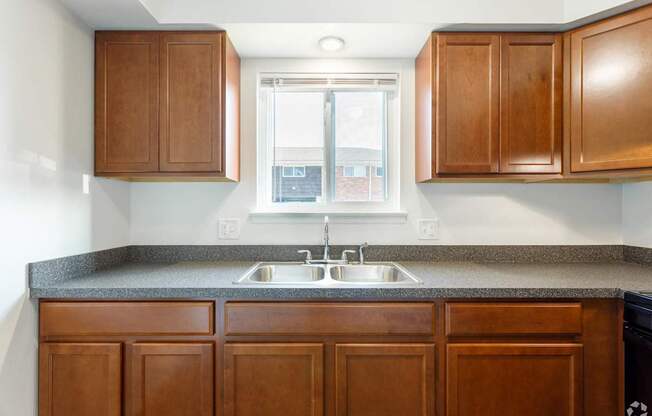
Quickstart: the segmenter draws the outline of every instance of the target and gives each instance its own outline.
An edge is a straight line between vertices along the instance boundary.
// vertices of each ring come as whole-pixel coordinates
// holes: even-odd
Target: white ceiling
[[[178,22],[178,18],[188,22],[257,23],[309,23],[330,22],[353,23],[370,23],[495,22],[508,23],[513,20],[530,23],[539,22],[558,23],[564,11],[564,0],[370,0],[211,0],[140,0],[161,22]]]
[[[652,2],[650,0],[379,0],[182,0],[60,0],[92,27],[98,29],[130,29],[219,28],[227,31],[241,57],[295,57],[396,58],[415,57],[430,31],[444,28],[450,30],[562,30],[575,24]],[[318,39],[327,35],[341,36],[346,42],[345,50],[335,53],[322,52],[317,45]]]
[[[349,58],[376,58],[380,57],[407,58],[416,56],[433,26],[426,24],[389,24],[367,23],[238,23],[222,25],[241,55],[247,57],[281,57],[285,58],[300,57],[321,58],[326,57]],[[319,39],[328,35],[334,35],[343,38],[346,43],[343,50],[329,53],[321,50],[318,45]]]

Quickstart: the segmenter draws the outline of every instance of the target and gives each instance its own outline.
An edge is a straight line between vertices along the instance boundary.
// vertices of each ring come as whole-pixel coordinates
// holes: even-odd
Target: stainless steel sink
[[[364,261],[364,250],[368,247],[367,243],[360,244],[357,252],[360,263],[349,263],[348,255],[357,253],[352,250],[343,250],[339,260],[331,259],[330,254],[329,223],[328,216],[324,216],[324,243],[323,258],[314,260],[310,250],[298,250],[298,253],[306,256],[305,263],[274,263],[266,262],[256,264],[241,277],[232,283],[238,284],[261,285],[271,285],[328,286],[365,286],[416,285],[423,283],[398,264],[391,262],[379,262],[369,263]]]
[[[374,264],[352,265],[341,265],[330,267],[330,277],[337,282],[361,284],[398,284],[409,283],[417,284],[421,282],[398,265],[389,263],[391,264]]]
[[[247,272],[242,278],[238,279],[235,283],[252,284],[302,284],[314,282],[324,279],[325,271],[323,267],[301,264],[303,263],[259,263]]]
[[[416,285],[422,282],[398,264],[389,262],[385,263],[341,264],[270,263],[265,262],[256,264],[240,278],[234,281],[235,284],[270,285],[347,286],[351,285],[364,286]]]

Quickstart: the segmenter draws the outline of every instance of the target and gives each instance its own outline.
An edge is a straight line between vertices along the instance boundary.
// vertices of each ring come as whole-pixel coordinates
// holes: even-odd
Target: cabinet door
[[[521,415],[538,416],[578,416],[582,414],[582,346],[575,344],[449,344],[447,350],[447,416],[475,415],[492,416],[517,416]]]
[[[159,54],[158,34],[154,32],[96,32],[95,99],[95,171],[99,173],[122,172],[157,172],[159,164],[158,144]]]
[[[524,35],[520,34],[504,34],[501,43],[501,138],[501,173],[561,173],[562,121],[562,44],[561,35],[547,34]]]
[[[165,344],[161,343],[137,343],[130,347],[127,386],[127,416],[213,416],[214,390],[214,368],[213,363],[214,349],[211,343],[186,344],[176,343]]]
[[[571,168],[573,172],[652,167],[652,99],[652,41],[652,8],[648,7],[635,12],[609,19],[571,33]]]
[[[434,396],[435,392],[434,381],[435,374],[434,363],[434,346],[426,344],[342,344],[336,346],[336,372],[335,376],[336,402],[336,416],[434,416]]]
[[[121,415],[121,345],[116,343],[101,344],[97,343],[42,343],[39,350],[39,416],[117,416]]]
[[[162,32],[160,41],[161,69],[160,87],[161,91],[160,130],[161,149],[160,154],[160,167],[162,172],[222,172],[222,67],[223,33],[198,33]]]
[[[224,376],[225,416],[322,416],[324,405],[323,380],[323,346],[319,344],[225,344],[225,372]]]
[[[438,36],[438,107],[437,146],[438,160],[437,173],[497,173],[499,169],[499,124],[500,120],[499,107],[500,96],[499,85],[500,44],[498,35],[486,34],[447,34]]]

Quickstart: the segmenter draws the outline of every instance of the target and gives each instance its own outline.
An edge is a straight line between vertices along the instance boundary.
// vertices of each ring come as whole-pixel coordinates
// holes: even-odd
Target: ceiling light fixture
[[[329,52],[333,52],[341,50],[345,46],[345,41],[341,38],[334,36],[327,36],[319,39],[319,44],[322,50]]]

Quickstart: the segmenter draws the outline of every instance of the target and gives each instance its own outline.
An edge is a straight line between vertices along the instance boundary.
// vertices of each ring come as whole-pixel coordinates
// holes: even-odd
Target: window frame
[[[282,213],[353,213],[400,212],[399,186],[400,180],[400,121],[401,117],[400,102],[400,83],[397,76],[396,89],[388,90],[373,88],[330,88],[284,87],[282,92],[312,92],[324,93],[324,156],[322,176],[322,196],[317,198],[317,202],[273,202],[272,193],[272,176],[271,171],[273,163],[270,156],[273,152],[273,141],[268,139],[268,133],[273,127],[273,113],[270,109],[269,97],[274,95],[272,87],[262,91],[259,80],[264,73],[259,73],[257,79],[257,176],[257,212]],[[349,92],[354,91],[366,92],[384,92],[384,106],[385,125],[383,155],[385,201],[344,201],[335,199],[335,177],[336,173],[335,154],[335,137],[333,133],[334,116],[333,95],[338,92]],[[367,172],[367,177],[374,177],[371,172]]]

